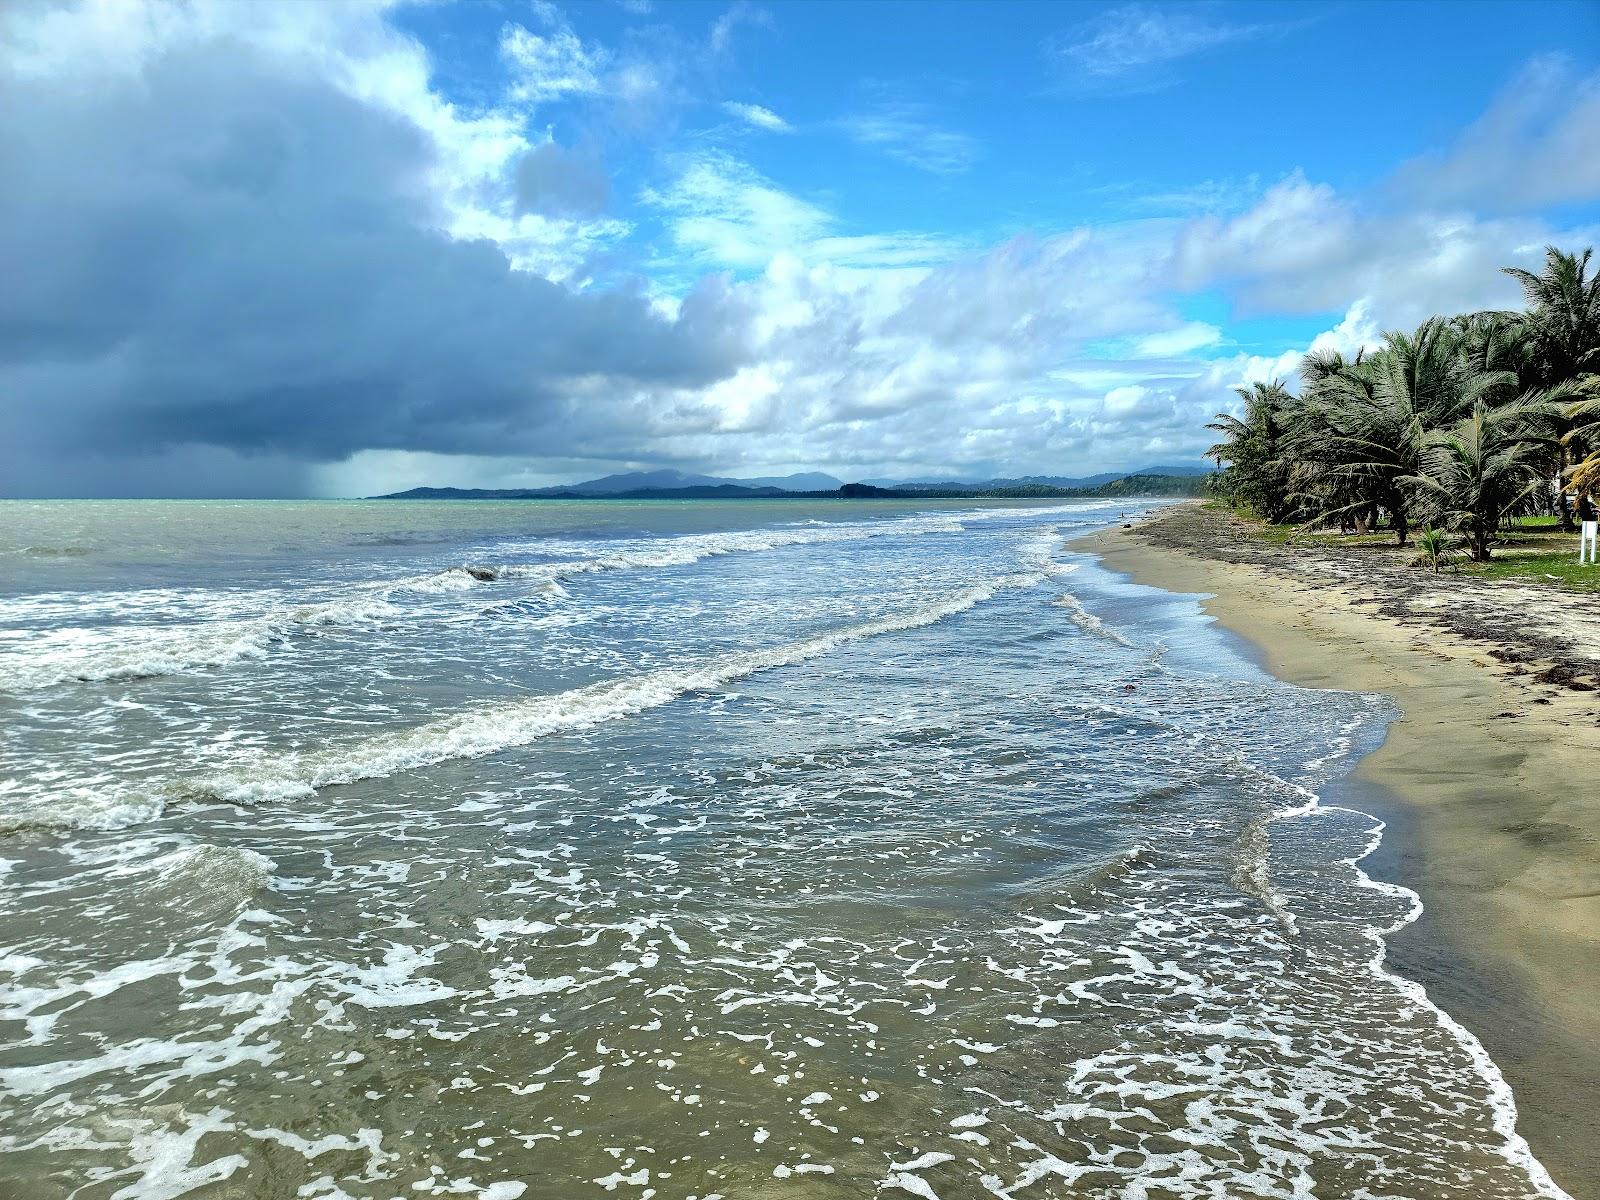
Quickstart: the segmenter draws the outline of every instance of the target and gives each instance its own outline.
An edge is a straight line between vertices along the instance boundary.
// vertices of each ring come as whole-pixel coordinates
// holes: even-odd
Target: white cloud
[[[1214,214],[1240,210],[1259,198],[1261,188],[1259,176],[1253,174],[1243,179],[1205,180],[1190,186],[1134,195],[1128,202],[1133,210],[1148,214],[1172,214],[1185,217],[1202,214]]]
[[[737,1],[716,19],[711,28],[709,43],[713,53],[719,55],[726,54],[731,50],[735,33],[739,25],[743,24],[754,27],[770,28],[774,25],[771,13],[744,0]]]
[[[1210,441],[1203,425],[1237,383],[1292,373],[1304,348],[1222,356],[1227,331],[1180,315],[1185,292],[1220,291],[1243,312],[1338,314],[1310,345],[1352,350],[1429,313],[1515,301],[1498,266],[1536,260],[1546,240],[1580,244],[1594,231],[1560,230],[1525,212],[1487,218],[1459,207],[1491,184],[1477,164],[1498,146],[1530,172],[1581,133],[1592,92],[1573,88],[1569,114],[1548,94],[1536,120],[1489,115],[1432,169],[1429,186],[1353,195],[1296,172],[1270,186],[1207,184],[1165,198],[1166,219],[1117,221],[990,242],[971,233],[848,224],[825,176],[799,194],[690,132],[640,205],[612,216],[605,141],[585,134],[710,86],[668,55],[622,58],[575,38],[553,11],[507,38],[513,92],[467,112],[438,94],[426,50],[387,24],[382,5],[176,5],[10,9],[0,61],[0,160],[26,169],[0,175],[0,260],[15,263],[0,301],[0,466],[12,478],[84,480],[118,462],[129,487],[159,486],[163,473],[263,490],[276,479],[368,493],[423,482],[538,483],[626,463],[829,469],[842,476],[1068,473],[1193,457]],[[846,127],[860,142],[934,172],[970,165],[978,147],[909,106],[887,107]],[[527,108],[562,98],[604,119],[530,133]],[[663,230],[641,258],[632,250],[659,219]],[[727,106],[761,128],[764,107]],[[1525,194],[1557,195],[1552,175]]]
[[[1218,47],[1257,38],[1272,32],[1272,27],[1260,24],[1233,24],[1212,19],[1203,5],[1171,3],[1158,6],[1134,3],[1108,10],[1055,41],[1054,50],[1061,63],[1081,79],[1100,82],[1152,78],[1153,70]]]
[[[1485,115],[1468,127],[1447,151],[1426,155],[1405,165],[1397,174],[1396,190],[1413,201],[1433,205],[1475,204],[1512,209],[1600,198],[1600,74],[1579,75],[1568,60],[1548,56],[1529,63],[1499,94]]]
[[[609,57],[603,49],[586,46],[568,26],[559,23],[544,34],[537,34],[516,23],[507,23],[502,30],[499,43],[500,55],[516,73],[511,95],[514,100],[536,104],[578,96],[594,95],[601,91],[601,74]]]
[[[657,389],[702,388],[742,366],[745,316],[720,281],[711,278],[663,315],[636,286],[583,290],[516,267],[513,249],[551,226],[528,214],[496,240],[477,240],[512,202],[508,154],[527,145],[497,125],[465,121],[415,82],[428,74],[416,43],[371,27],[369,13],[311,5],[274,10],[283,20],[259,25],[238,7],[186,9],[143,42],[101,38],[101,8],[73,10],[84,23],[7,15],[3,43],[41,49],[23,70],[0,52],[0,159],[21,169],[0,180],[0,260],[16,265],[0,293],[1,474],[13,488],[77,490],[85,465],[114,454],[128,479],[159,479],[160,464],[188,466],[199,476],[233,457],[308,464],[372,448],[468,453],[580,443],[594,427],[629,423],[630,399]],[[96,55],[97,48],[138,62],[138,71],[108,72]],[[99,465],[97,487],[116,488],[119,473]],[[296,28],[283,14],[303,12],[310,25]]]
[[[1203,217],[1188,224],[1177,239],[1173,264],[1175,282],[1187,289],[1226,287],[1235,292],[1244,313],[1315,313],[1344,309],[1359,297],[1368,297],[1374,317],[1386,327],[1410,327],[1434,313],[1517,306],[1519,290],[1498,268],[1508,265],[1537,266],[1546,243],[1587,244],[1595,238],[1595,229],[1554,229],[1542,219],[1529,216],[1481,218],[1450,209],[1369,207],[1297,172],[1269,188],[1258,203],[1235,217]]]
[[[1181,356],[1197,350],[1213,346],[1221,341],[1221,331],[1215,326],[1206,323],[1194,322],[1173,329],[1150,334],[1138,339],[1136,343],[1137,353],[1142,356],[1157,358]]]
[[[975,139],[964,133],[943,128],[933,123],[919,105],[895,104],[846,118],[841,122],[845,130],[860,144],[880,150],[895,159],[922,170],[937,174],[956,174],[968,170],[979,156],[979,146]]]
[[[829,231],[834,221],[822,208],[781,190],[745,164],[721,153],[707,152],[692,159],[668,186],[647,191],[643,199],[668,214],[673,244],[694,262],[726,267],[763,268],[775,255],[802,247]]]
[[[765,268],[775,259],[786,254],[848,270],[887,272],[914,270],[949,261],[968,248],[957,240],[934,234],[903,232],[845,235],[835,233],[839,221],[826,208],[786,191],[742,161],[722,152],[707,151],[687,158],[669,183],[646,191],[641,199],[664,215],[677,256],[669,266],[697,269],[728,268],[744,271]]]
[[[1307,348],[1307,352],[1335,351],[1347,357],[1353,357],[1357,352],[1375,350],[1382,345],[1382,330],[1373,315],[1373,301],[1371,297],[1362,297],[1353,302],[1341,321],[1331,329],[1318,334]]]
[[[732,115],[755,127],[771,132],[790,133],[794,128],[778,114],[763,106],[732,101],[725,101],[722,107]]]

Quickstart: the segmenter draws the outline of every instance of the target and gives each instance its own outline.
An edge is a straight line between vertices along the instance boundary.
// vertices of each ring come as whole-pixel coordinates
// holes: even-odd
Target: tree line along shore
[[[1591,248],[1573,254],[1549,246],[1541,271],[1505,268],[1525,293],[1523,309],[1430,317],[1413,332],[1386,331],[1377,350],[1345,354],[1316,348],[1301,361],[1298,395],[1279,379],[1236,389],[1243,404],[1239,415],[1219,414],[1209,426],[1223,437],[1208,453],[1222,469],[1208,479],[1212,494],[1271,525],[1365,533],[1386,530],[1400,547],[1415,542],[1418,561],[1435,567],[1460,556],[1487,564],[1499,539],[1535,518],[1570,534],[1579,520],[1593,519],[1600,485],[1600,275],[1590,273]]]

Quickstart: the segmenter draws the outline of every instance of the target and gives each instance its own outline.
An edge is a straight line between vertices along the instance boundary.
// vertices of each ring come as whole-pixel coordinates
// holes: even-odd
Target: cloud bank
[[[1229,294],[1240,313],[1344,313],[1322,337],[1353,345],[1434,310],[1513,302],[1497,266],[1534,260],[1545,240],[1593,235],[1555,228],[1515,207],[1533,197],[1595,196],[1600,179],[1557,177],[1538,165],[1588,145],[1595,86],[1542,64],[1543,92],[1511,92],[1453,146],[1400,170],[1382,195],[1348,195],[1297,172],[1221,210],[992,238],[862,226],[844,219],[833,191],[800,194],[773,181],[726,144],[696,139],[660,152],[649,187],[623,196],[608,171],[605,137],[567,145],[550,135],[550,106],[594,102],[621,139],[660,119],[672,70],[583,41],[550,9],[499,31],[504,93],[469,112],[439,93],[427,50],[394,28],[384,6],[128,4],[6,10],[0,24],[0,262],[0,495],[362,493],[425,483],[534,483],[641,464],[761,474],[820,467],[841,475],[1065,472],[1197,455],[1205,422],[1239,381],[1290,370],[1303,346],[1262,357],[1231,346],[1224,326],[1185,315],[1186,296]],[[835,122],[834,132],[935,178],[967,170],[981,148],[905,105]],[[1226,40],[1219,32],[1096,34],[1103,62],[1169,59]],[[710,36],[704,54],[734,54],[739,28],[772,29],[760,10],[742,9]],[[761,131],[791,130],[772,110],[719,98],[710,107]],[[1510,147],[1531,165],[1509,194],[1485,166]],[[1498,188],[1504,203],[1476,216],[1466,200]]]

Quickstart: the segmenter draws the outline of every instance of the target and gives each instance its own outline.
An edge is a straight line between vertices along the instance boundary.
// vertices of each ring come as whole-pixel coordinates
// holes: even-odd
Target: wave
[[[231,916],[245,906],[256,893],[270,884],[276,864],[264,855],[243,847],[193,843],[154,855],[125,871],[143,876],[136,885],[154,909],[186,919],[213,919],[220,915]]]
[[[1488,1090],[1492,1124],[1502,1141],[1497,1150],[1503,1159],[1525,1173],[1536,1195],[1556,1200],[1573,1200],[1555,1181],[1517,1129],[1517,1105],[1510,1085],[1477,1036],[1437,1004],[1421,984],[1394,973],[1387,964],[1388,939],[1418,920],[1425,909],[1419,893],[1403,885],[1373,878],[1361,865],[1381,844],[1386,825],[1379,817],[1348,806],[1323,804],[1316,791],[1234,756],[1228,765],[1284,797],[1289,803],[1257,818],[1244,828],[1235,846],[1234,885],[1259,900],[1291,936],[1297,931],[1296,918],[1272,883],[1269,870],[1270,830],[1274,823],[1340,812],[1372,822],[1367,842],[1358,852],[1340,859],[1352,872],[1358,887],[1403,901],[1404,911],[1392,924],[1363,927],[1362,933],[1371,947],[1366,969],[1412,1003],[1431,1013],[1437,1024],[1465,1051]],[[1352,748],[1355,718],[1341,729],[1333,751],[1312,763],[1319,766]]]
[[[1229,880],[1241,891],[1257,900],[1279,923],[1288,935],[1297,933],[1296,917],[1272,883],[1270,865],[1271,845],[1269,827],[1275,813],[1251,820],[1240,834],[1234,845],[1235,859]]]
[[[1052,602],[1064,609],[1069,620],[1087,632],[1114,642],[1123,646],[1132,648],[1134,644],[1130,639],[1104,623],[1101,619],[1090,613],[1076,596],[1069,592],[1064,592]]]
[[[107,682],[177,674],[265,657],[270,647],[299,632],[321,628],[363,626],[397,618],[403,611],[383,598],[364,596],[350,600],[292,607],[267,616],[240,620],[221,620],[176,626],[125,626],[106,629],[73,628],[27,632],[18,649],[0,654],[0,690],[29,690],[71,683]]]
[[[154,818],[172,801],[250,805],[286,801],[310,796],[322,788],[388,776],[449,761],[483,757],[554,735],[581,730],[668,704],[686,694],[713,689],[757,673],[806,661],[856,641],[931,625],[965,611],[1005,590],[1033,586],[1045,576],[1037,571],[1003,576],[955,593],[938,603],[765,649],[731,653],[697,666],[665,669],[598,683],[555,694],[471,709],[449,717],[344,746],[313,752],[264,756],[239,763],[235,768],[208,777],[53,796],[26,818],[14,818],[5,828],[70,825],[102,828],[123,826]]]
[[[402,618],[407,612],[393,602],[399,593],[468,593],[497,580],[543,581],[551,595],[560,597],[559,581],[592,573],[689,565],[707,558],[797,545],[847,541],[886,536],[961,532],[960,520],[935,515],[871,524],[843,524],[688,536],[591,557],[538,563],[464,564],[413,577],[356,585],[360,593],[354,599],[290,608],[253,618],[220,620],[168,626],[77,627],[27,633],[24,647],[0,653],[0,691],[23,691],[74,683],[92,683],[181,674],[264,658],[272,647],[300,632],[322,626],[354,627]]]
[[[352,585],[357,594],[351,599],[293,607],[243,619],[226,618],[178,625],[75,627],[26,632],[16,650],[0,650],[0,691],[24,691],[77,683],[96,683],[184,674],[266,658],[272,648],[309,629],[336,626],[352,628],[400,619],[408,613],[394,602],[403,594],[469,593],[500,580],[543,582],[551,595],[559,598],[561,580],[610,571],[663,569],[727,555],[761,552],[791,546],[844,542],[888,536],[916,536],[962,532],[967,522],[1022,515],[1046,516],[1093,511],[1111,502],[1093,504],[933,513],[868,523],[805,523],[769,529],[682,536],[596,555],[543,562],[460,564],[418,576]],[[1077,565],[1051,561],[1059,537],[1048,551],[1034,550],[1030,564],[1054,576],[1074,571]]]
[[[22,557],[50,559],[86,557],[96,552],[94,548],[82,546],[39,546],[23,545],[10,552]]]
[[[508,579],[556,582],[584,575],[616,571],[661,569],[692,564],[710,558],[796,546],[851,541],[892,535],[907,536],[963,532],[962,521],[953,517],[916,517],[871,524],[809,524],[769,529],[683,536],[594,556],[545,562],[466,565],[404,580],[392,586],[414,591],[453,591],[470,589],[481,583]]]

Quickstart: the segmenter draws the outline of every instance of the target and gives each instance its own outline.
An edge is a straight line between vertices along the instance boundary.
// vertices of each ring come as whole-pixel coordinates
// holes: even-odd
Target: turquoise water
[[[1073,537],[1143,510],[1127,503],[781,502],[4,503],[0,517],[0,1176],[6,1197],[697,1197],[1556,1196],[1515,1132],[1511,1094],[1472,1037],[1381,963],[1384,934],[1414,917],[1416,898],[1359,871],[1380,824],[1315,796],[1377,741],[1393,712],[1381,697],[1299,690],[1266,677],[1202,619],[1194,599],[1132,586],[1066,545]]]

